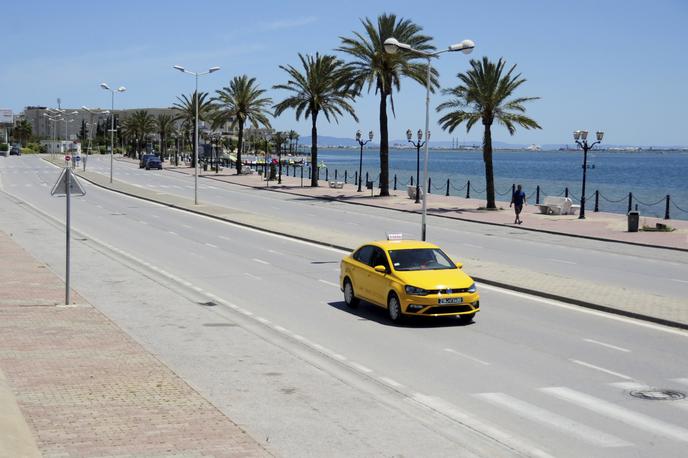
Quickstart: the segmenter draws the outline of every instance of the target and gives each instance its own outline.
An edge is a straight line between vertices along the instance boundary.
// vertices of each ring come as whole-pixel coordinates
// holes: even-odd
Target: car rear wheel
[[[388,302],[388,311],[389,317],[391,321],[397,323],[401,320],[402,316],[400,303],[398,297],[393,293],[389,295]]]
[[[344,282],[344,296],[345,302],[347,306],[353,308],[357,307],[359,303],[359,299],[355,297],[353,286],[350,280],[347,278]]]

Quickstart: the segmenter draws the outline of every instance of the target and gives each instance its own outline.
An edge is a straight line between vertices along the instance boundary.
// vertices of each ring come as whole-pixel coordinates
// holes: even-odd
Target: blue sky
[[[287,79],[278,64],[298,64],[297,53],[333,52],[342,37],[362,30],[359,19],[390,11],[420,24],[439,49],[469,37],[477,43],[473,55],[443,54],[436,64],[443,88],[457,84],[456,74],[467,70],[469,58],[504,58],[518,69],[527,80],[517,95],[542,97],[528,106],[528,113],[544,127],[539,131],[519,130],[512,138],[500,125],[493,130],[493,139],[515,143],[570,143],[573,129],[604,130],[609,144],[687,145],[688,71],[686,48],[688,41],[688,2],[684,0],[598,0],[594,1],[524,0],[392,2],[366,1],[333,2],[317,1],[130,1],[104,2],[63,0],[6,2],[0,7],[6,29],[0,74],[0,107],[18,111],[29,105],[55,106],[58,96],[66,107],[94,106],[110,107],[110,95],[98,87],[100,82],[127,86],[127,92],[116,97],[116,107],[127,108],[171,106],[179,94],[193,91],[193,78],[170,68],[177,63],[195,71],[218,65],[223,70],[199,79],[199,89],[214,92],[239,73],[254,76],[276,102],[285,94],[269,88]],[[403,138],[407,127],[416,130],[424,124],[424,88],[404,79],[400,93],[395,96],[396,118],[390,116],[390,138]],[[378,98],[372,93],[363,95],[356,103],[359,124],[347,116],[335,124],[319,123],[319,134],[343,137],[352,136],[357,129],[378,133]],[[431,115],[432,140],[458,139],[479,142],[483,133],[480,125],[467,134],[463,128],[450,135],[436,125],[437,114]],[[272,124],[278,130],[294,129],[304,136],[310,134],[310,121],[296,121],[292,112],[286,112]],[[430,99],[433,107],[443,100],[438,93]]]

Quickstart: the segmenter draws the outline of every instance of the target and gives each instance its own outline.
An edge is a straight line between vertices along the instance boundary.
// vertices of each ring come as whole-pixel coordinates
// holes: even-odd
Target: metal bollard
[[[565,197],[568,198],[569,196],[569,191],[568,187],[565,187]]]
[[[301,173],[300,172],[301,183],[301,187],[303,187],[303,165],[300,169]]]
[[[410,186],[413,186],[414,184],[413,176],[411,176],[410,179]]]
[[[594,212],[599,212],[599,190],[596,190],[595,193],[595,201]]]
[[[666,195],[666,199],[665,214],[664,219],[670,219],[670,195]]]
[[[628,208],[627,213],[632,211],[632,192],[629,192],[628,204]]]
[[[334,176],[334,180],[337,181],[338,174],[338,170],[336,169],[335,168]]]
[[[446,184],[446,194],[444,195],[449,196],[450,179],[447,179]]]
[[[536,205],[540,203],[540,187],[541,186],[537,185],[536,190]]]
[[[345,170],[344,175],[344,181],[346,185],[348,177],[348,172],[349,171]]]
[[[394,183],[393,190],[397,191],[397,176],[395,173],[394,178]]]
[[[370,182],[369,181],[369,174],[370,173],[366,172],[365,179],[366,183]]]
[[[468,180],[467,183],[466,190],[467,188],[466,195],[466,199],[469,199],[470,197],[470,180]]]
[[[325,176],[326,180],[324,181],[329,181],[329,171],[330,170],[326,169],[326,178]]]
[[[431,194],[432,186],[431,181],[431,177],[428,177],[428,184],[427,188],[428,186],[427,193],[430,194]]]
[[[512,184],[512,197],[515,193],[515,184]]]

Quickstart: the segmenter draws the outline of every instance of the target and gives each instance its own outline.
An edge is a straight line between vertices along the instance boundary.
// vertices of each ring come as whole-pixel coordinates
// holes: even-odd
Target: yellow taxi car
[[[361,246],[340,262],[340,285],[346,304],[351,307],[356,307],[361,299],[387,309],[390,319],[395,322],[406,316],[424,316],[428,317],[457,316],[463,321],[471,322],[479,310],[479,294],[476,289],[475,282],[461,270],[463,264],[454,262],[437,246],[427,242],[411,240],[401,240],[393,236],[384,241],[371,242]]]

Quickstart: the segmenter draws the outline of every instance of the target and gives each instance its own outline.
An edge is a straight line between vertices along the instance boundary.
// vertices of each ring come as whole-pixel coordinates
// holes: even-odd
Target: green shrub
[[[9,144],[5,143],[0,143],[0,150],[5,151],[9,150]]]

